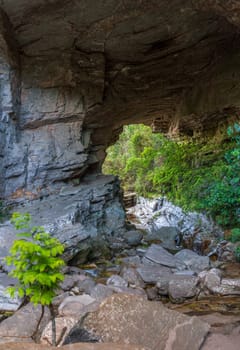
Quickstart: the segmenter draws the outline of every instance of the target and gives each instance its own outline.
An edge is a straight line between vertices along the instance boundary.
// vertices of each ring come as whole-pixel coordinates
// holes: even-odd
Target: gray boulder
[[[199,291],[197,287],[197,286],[199,279],[196,277],[185,275],[178,275],[172,274],[170,275],[162,276],[158,281],[156,285],[158,289],[158,293],[161,295],[168,295],[174,303],[175,302],[181,302],[185,299],[195,297],[198,292]]]
[[[197,286],[199,280],[197,277],[187,276],[175,276],[175,278],[170,280],[169,282],[168,291],[169,296],[172,301],[180,303],[184,301],[185,299],[194,297],[198,294],[199,290]]]
[[[84,309],[84,307],[88,305],[93,304],[97,300],[86,294],[81,295],[69,296],[68,296],[63,300],[58,309],[58,313],[62,316],[66,316],[70,317],[75,316],[80,317],[81,313]]]
[[[146,252],[144,257],[150,261],[157,264],[172,268],[176,268],[181,270],[185,268],[186,266],[183,261],[182,261],[176,257],[177,256],[170,253],[165,249],[159,245],[153,244],[152,244]]]
[[[113,290],[109,287],[99,283],[91,290],[90,295],[91,297],[97,299],[95,300],[101,301],[110,296],[113,294]]]
[[[126,241],[128,245],[132,246],[136,246],[140,244],[143,237],[143,236],[142,232],[135,230],[130,230],[132,231],[127,231],[123,236]]]
[[[136,270],[136,269],[129,267],[124,267],[121,272],[121,275],[123,279],[127,282],[130,287],[139,287],[143,288],[144,286],[144,284],[139,274]]]
[[[137,268],[137,271],[140,276],[145,283],[152,284],[156,284],[159,279],[163,276],[168,276],[172,274],[171,269],[165,266],[160,266],[162,265],[157,266],[153,266],[149,265],[149,266],[142,265],[141,267]]]
[[[176,237],[178,237],[179,232],[176,227],[172,226],[163,226],[159,228],[153,228],[151,232],[144,238],[146,242],[153,243],[159,243],[163,247],[166,249],[173,251],[177,251],[178,250],[176,246]]]
[[[43,330],[50,319],[50,314],[49,309],[45,307],[43,318],[41,318],[42,311],[40,305],[36,306],[36,307],[29,303],[25,306],[20,309],[10,317],[6,319],[0,323],[0,343],[15,342],[32,341],[32,337],[35,336]]]
[[[141,260],[139,256],[138,255],[134,255],[134,256],[125,257],[121,259],[122,263],[125,265],[133,267],[137,267],[137,266],[141,265]]]
[[[107,283],[107,285],[111,286],[109,285],[120,287],[128,287],[128,282],[124,280],[121,276],[117,275],[112,275],[112,276],[108,278]]]
[[[214,268],[208,271],[202,271],[199,275],[203,288],[206,292],[206,289],[212,293],[215,293],[216,291],[219,287],[221,283],[221,277],[222,273],[221,270]]]
[[[148,301],[141,297],[120,294],[116,294],[103,301],[97,311],[87,315],[83,322],[84,329],[90,331],[103,342],[109,342],[130,344],[134,344],[145,347],[150,350],[171,350],[198,350],[203,342],[209,330],[209,325],[199,320],[195,317],[189,317],[166,308],[159,302]]]
[[[85,262],[89,259],[96,259],[100,257],[110,258],[111,254],[110,246],[113,238],[119,237],[119,232],[125,232],[125,213],[121,203],[121,194],[119,190],[119,182],[115,176],[96,175],[83,179],[79,185],[68,185],[62,186],[59,194],[53,194],[42,199],[37,199],[33,201],[25,201],[19,205],[15,203],[14,211],[27,212],[32,215],[34,225],[41,225],[49,232],[60,240],[66,247],[64,254],[65,260],[77,265]],[[123,243],[119,241],[121,249]]]
[[[210,264],[210,260],[208,256],[201,256],[191,250],[187,249],[184,249],[175,254],[175,258],[182,262],[184,264],[185,264],[188,269],[197,272],[199,272],[209,268]]]

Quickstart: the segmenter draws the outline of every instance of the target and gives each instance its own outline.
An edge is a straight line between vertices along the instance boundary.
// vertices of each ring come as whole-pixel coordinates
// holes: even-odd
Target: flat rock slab
[[[180,265],[184,265],[182,262],[173,255],[169,253],[169,252],[159,245],[154,244],[150,246],[145,255],[145,258],[153,262],[167,267],[174,268],[178,267]]]
[[[134,345],[119,344],[107,343],[99,343],[101,344],[96,343],[92,344],[84,343],[77,343],[75,344],[67,345],[62,347],[58,347],[57,349],[62,350],[148,350],[144,348],[145,347]],[[7,344],[0,344],[0,350],[52,350],[53,348],[54,347],[43,345],[41,345],[33,343],[9,343]]]
[[[37,328],[41,315],[41,306],[35,307],[30,303],[20,309],[14,314],[0,323],[0,343],[10,342],[15,341],[25,341],[23,342],[29,341],[34,334]],[[50,318],[50,313],[48,309],[49,308],[45,308],[45,312],[40,324],[40,328],[44,327],[48,322]]]
[[[208,256],[201,256],[194,252],[194,251],[188,249],[184,249],[177,253],[176,253],[175,257],[183,263],[191,270],[198,272],[202,271],[209,268],[210,260]]]
[[[172,272],[171,274],[171,269],[167,267],[159,265],[160,266],[142,265],[141,267],[137,268],[137,271],[140,276],[145,283],[154,284],[162,277],[166,277],[173,276]]]
[[[116,294],[103,301],[98,311],[89,314],[85,319],[83,323],[83,328],[98,337],[104,342],[109,342],[131,344],[136,344],[144,347],[149,350],[199,350],[199,349],[209,330],[209,325],[201,321],[196,317],[189,317],[166,308],[161,303],[147,301],[140,297],[126,295]]]

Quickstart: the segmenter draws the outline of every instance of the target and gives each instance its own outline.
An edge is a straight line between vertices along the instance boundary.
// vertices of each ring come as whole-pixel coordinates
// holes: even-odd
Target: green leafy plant
[[[138,194],[146,197],[165,196],[174,203],[180,206],[185,210],[194,210],[207,213],[221,225],[226,228],[238,227],[240,223],[240,124],[236,123],[210,140],[202,138],[201,140],[189,139],[172,140],[160,134],[152,134],[151,129],[143,125],[130,125],[125,127],[117,143],[108,149],[108,154],[103,167],[104,172],[118,175],[122,181],[124,190],[129,191],[134,191]]]
[[[14,241],[10,251],[10,256],[6,257],[6,264],[13,265],[14,269],[10,273],[11,276],[17,278],[18,284],[14,287],[9,287],[8,291],[12,297],[17,293],[21,297],[27,297],[34,305],[42,304],[42,316],[43,314],[45,305],[49,306],[52,317],[52,343],[56,346],[56,339],[55,316],[52,301],[60,284],[64,279],[63,273],[61,272],[65,262],[60,257],[64,250],[64,246],[55,238],[46,233],[43,227],[37,226],[30,227],[31,219],[30,213],[22,214],[17,213],[13,213],[11,221],[14,225],[16,229],[22,232],[18,234],[19,239]]]
[[[233,243],[240,242],[240,228],[235,228],[231,230],[231,240]]]
[[[240,262],[240,246],[239,246],[235,248],[234,252],[237,262]]]

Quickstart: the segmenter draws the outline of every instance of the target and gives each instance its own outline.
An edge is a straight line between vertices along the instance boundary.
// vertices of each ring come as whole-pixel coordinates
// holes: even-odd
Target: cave
[[[110,236],[125,224],[118,181],[112,177],[101,176],[101,167],[106,155],[106,148],[116,141],[125,124],[143,123],[152,127],[154,132],[168,133],[173,136],[179,135],[212,137],[216,131],[239,119],[240,91],[239,79],[240,71],[240,1],[210,0],[156,0],[109,0],[105,1],[83,0],[2,0],[0,6],[0,70],[0,198],[10,205],[29,211],[39,219],[60,227],[65,234],[70,225],[77,231],[91,221],[93,236],[98,234],[99,224],[109,222],[103,231]],[[65,218],[54,222],[56,217]],[[83,232],[84,238],[89,230]],[[76,202],[75,210],[71,211]]]

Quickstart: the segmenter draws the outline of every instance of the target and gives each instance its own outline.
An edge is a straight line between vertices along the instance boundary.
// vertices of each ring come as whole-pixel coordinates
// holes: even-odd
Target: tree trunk
[[[56,347],[56,328],[55,315],[54,308],[52,304],[50,304],[49,307],[51,315],[52,325],[52,346]]]

